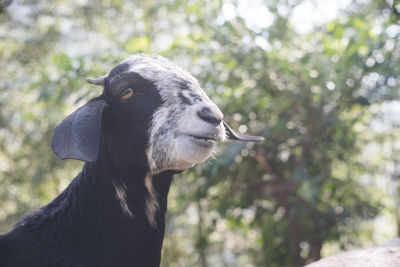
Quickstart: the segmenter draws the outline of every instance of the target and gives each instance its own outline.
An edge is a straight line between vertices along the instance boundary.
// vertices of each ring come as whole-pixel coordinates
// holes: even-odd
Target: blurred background
[[[218,146],[218,156],[174,178],[169,200],[168,220],[163,251],[163,266],[298,266],[341,251],[384,242],[400,235],[400,97],[400,3],[396,0],[222,0],[216,1],[170,0],[164,1],[92,0],[0,0],[0,232],[9,231],[18,218],[48,202],[63,190],[79,171],[83,163],[71,160],[61,161],[51,152],[50,141],[54,126],[76,108],[101,92],[101,88],[86,84],[84,77],[98,77],[108,73],[112,67],[130,54],[141,52],[162,54],[174,61],[197,77],[210,97],[220,106],[230,124],[240,131],[266,136],[266,141],[258,144],[230,142]]]

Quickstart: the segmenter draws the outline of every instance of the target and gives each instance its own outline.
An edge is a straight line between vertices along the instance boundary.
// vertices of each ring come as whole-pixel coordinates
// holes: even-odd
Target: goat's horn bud
[[[96,79],[86,78],[86,81],[91,84],[98,85],[104,85],[105,77],[106,79],[107,75],[105,75],[101,77]]]

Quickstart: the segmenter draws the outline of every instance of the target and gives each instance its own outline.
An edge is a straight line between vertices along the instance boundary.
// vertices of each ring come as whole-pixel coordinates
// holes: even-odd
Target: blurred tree
[[[100,92],[85,84],[83,78],[87,76],[101,76],[130,53],[143,52],[164,54],[197,76],[213,99],[223,108],[228,120],[242,132],[260,133],[268,139],[262,144],[245,144],[233,142],[220,146],[218,159],[185,172],[174,180],[171,192],[163,260],[163,266],[299,266],[319,258],[324,243],[337,242],[344,247],[360,241],[359,234],[367,234],[360,225],[362,221],[374,218],[380,210],[380,195],[371,183],[364,183],[362,177],[380,171],[366,165],[360,156],[366,141],[371,142],[365,136],[374,113],[370,111],[370,106],[398,98],[400,32],[398,7],[390,1],[353,1],[337,18],[305,35],[297,34],[289,18],[302,1],[251,1],[255,8],[246,11],[246,1],[138,1],[104,0],[99,1],[34,0],[28,1],[2,1],[0,11],[0,143],[3,148],[0,153],[0,232],[6,231],[25,213],[46,203],[64,188],[78,170],[81,163],[59,161],[51,152],[49,143],[54,125],[76,106]],[[258,24],[250,19],[249,12],[266,11],[270,19]],[[386,132],[381,139],[391,138]]]

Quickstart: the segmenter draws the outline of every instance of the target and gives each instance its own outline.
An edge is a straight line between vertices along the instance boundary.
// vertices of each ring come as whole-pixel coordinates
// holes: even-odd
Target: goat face
[[[149,170],[153,174],[166,170],[183,170],[205,160],[212,154],[214,147],[214,141],[223,141],[227,138],[249,141],[260,141],[260,138],[240,134],[234,131],[222,120],[223,116],[216,104],[212,102],[201,88],[197,80],[190,74],[161,56],[153,55],[138,54],[127,58],[124,62],[117,66],[107,75],[95,80],[88,79],[89,83],[104,85],[104,93],[99,99],[93,100],[69,116],[57,127],[53,137],[53,151],[62,158],[75,158],[87,161],[93,161],[97,159],[99,142],[102,128],[101,124],[103,109],[108,106],[109,120],[120,136],[130,136],[139,140],[142,145],[141,151],[145,153]],[[91,148],[86,150],[87,143],[90,143]],[[138,148],[125,148],[133,151]],[[89,129],[82,130],[82,126]],[[129,135],[123,134],[124,130]]]

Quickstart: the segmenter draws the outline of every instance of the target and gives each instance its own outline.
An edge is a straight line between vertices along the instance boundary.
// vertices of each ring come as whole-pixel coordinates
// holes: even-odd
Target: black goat
[[[261,141],[262,137],[253,137],[234,132],[222,119],[222,113],[203,91],[195,78],[163,57],[140,54],[131,57],[113,69],[109,75],[87,82],[105,86],[102,95],[93,99],[63,120],[55,129],[52,144],[53,150],[61,159],[72,158],[86,162],[81,172],[62,193],[47,205],[20,220],[9,233],[0,236],[0,267],[17,266],[97,266],[159,266],[165,226],[165,215],[167,208],[167,196],[173,174],[188,168],[208,158],[214,149],[213,141],[223,141],[227,138],[249,141]]]

